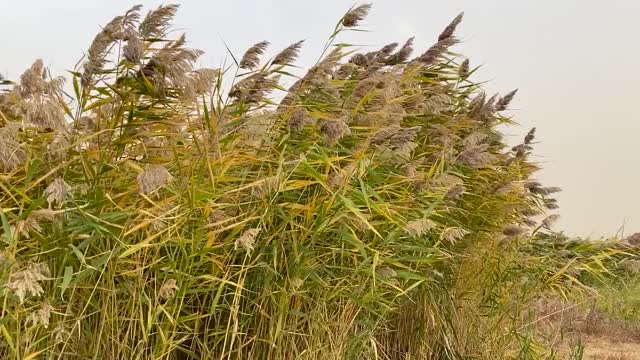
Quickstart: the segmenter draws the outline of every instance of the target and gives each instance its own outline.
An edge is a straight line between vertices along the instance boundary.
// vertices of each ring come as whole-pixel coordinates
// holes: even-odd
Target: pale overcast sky
[[[465,19],[457,33],[463,42],[454,49],[470,57],[473,65],[483,64],[476,80],[488,80],[487,90],[505,92],[515,88],[521,89],[513,103],[515,119],[522,126],[506,130],[508,135],[520,137],[532,126],[538,127],[537,159],[544,168],[537,176],[546,184],[560,186],[565,190],[559,196],[562,217],[556,228],[571,235],[592,236],[612,236],[625,224],[625,233],[640,232],[640,115],[637,108],[640,103],[640,92],[636,89],[640,81],[640,0],[544,0],[528,1],[490,0],[406,1],[374,0],[372,13],[364,23],[369,32],[349,34],[344,40],[367,47],[377,47],[393,41],[402,42],[415,34],[417,52],[430,46],[441,29],[460,11],[465,11]],[[206,51],[201,66],[217,66],[225,56],[224,40],[238,55],[258,40],[270,40],[274,51],[300,39],[307,39],[300,61],[305,66],[313,63],[337,20],[354,3],[350,1],[263,0],[238,1],[190,0],[173,2],[183,4],[175,21],[176,28],[187,33],[192,46]],[[54,74],[62,75],[76,63],[101,25],[138,2],[150,8],[159,5],[159,1],[99,0],[0,0],[0,73],[15,79],[37,57],[43,58]]]

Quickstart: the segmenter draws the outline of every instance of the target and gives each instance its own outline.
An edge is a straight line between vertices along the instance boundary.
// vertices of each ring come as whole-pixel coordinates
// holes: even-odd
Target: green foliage
[[[487,98],[478,85],[468,80],[469,67],[448,50],[455,42],[453,35],[459,16],[424,54],[410,60],[411,40],[397,50],[394,44],[360,55],[347,44],[334,45],[340,34],[356,26],[370,8],[363,6],[350,10],[337,25],[318,63],[286,90],[278,79],[287,76],[301,44],[297,42],[270,61],[258,62],[268,44],[260,42],[223,69],[193,69],[193,64],[202,52],[185,47],[185,38],[166,37],[176,7],[164,6],[140,20],[138,6],[106,25],[93,41],[82,67],[71,72],[72,98],[64,92],[61,78],[52,78],[38,60],[12,90],[0,94],[0,213],[2,221],[2,310],[0,350],[2,358],[287,359],[489,359],[542,357],[548,350],[534,339],[521,319],[531,300],[548,292],[575,297],[588,288],[574,272],[585,269],[594,277],[606,277],[614,249],[604,246],[566,262],[540,233],[554,220],[543,211],[557,207],[549,195],[556,191],[531,180],[536,167],[528,158],[535,132],[530,132],[521,145],[509,150],[496,127],[512,121],[502,113],[515,93]]]

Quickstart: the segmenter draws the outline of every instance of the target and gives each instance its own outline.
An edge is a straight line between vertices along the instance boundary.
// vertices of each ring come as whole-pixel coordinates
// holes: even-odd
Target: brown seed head
[[[246,51],[239,63],[239,67],[242,69],[252,69],[256,68],[259,64],[259,56],[263,54],[269,44],[269,41],[262,41],[255,44]]]
[[[274,57],[272,64],[287,65],[293,63],[298,56],[300,50],[305,40],[301,40],[287,47]]]
[[[460,65],[458,74],[461,80],[462,79],[466,79],[469,75],[470,68],[470,63],[469,59],[465,59]]]
[[[68,197],[71,196],[71,187],[61,178],[56,178],[45,190],[44,194],[50,206],[56,204],[60,207]]]
[[[435,222],[429,219],[419,219],[408,222],[405,226],[405,230],[407,234],[411,237],[419,237],[424,235],[428,233],[432,229],[436,226]]]
[[[526,230],[519,226],[514,224],[510,224],[510,225],[505,226],[502,231],[504,235],[508,236],[509,237],[515,237],[521,235]]]
[[[388,58],[385,62],[386,65],[394,65],[405,62],[407,61],[413,51],[413,45],[414,37],[410,37],[405,43],[399,50]]]
[[[371,8],[372,4],[364,4],[352,9],[345,14],[342,19],[342,26],[349,28],[357,26],[359,22],[365,18],[368,14]]]
[[[536,128],[534,127],[528,132],[524,139],[524,144],[530,144],[535,138],[535,136]]]
[[[140,192],[144,194],[150,194],[163,187],[170,183],[173,179],[173,177],[166,168],[162,165],[155,164],[151,164],[146,166],[144,171],[137,176],[137,180]]]
[[[515,96],[518,90],[519,89],[515,89],[503,97],[502,97],[496,102],[495,106],[495,110],[498,111],[505,111]]]
[[[452,38],[455,31],[457,27],[461,22],[463,18],[465,12],[461,12],[460,14],[455,17],[452,21],[442,32],[438,37],[438,41],[442,41],[443,40]]]
[[[415,60],[425,65],[432,65],[436,63],[446,52],[448,48],[456,43],[456,39],[454,37],[450,37],[439,41],[435,44],[431,46],[428,50]]]
[[[249,252],[253,250],[255,244],[255,240],[261,229],[256,228],[252,228],[245,231],[241,236],[236,239],[234,246],[236,250],[242,248]]]
[[[169,5],[159,6],[156,10],[150,11],[140,24],[138,29],[141,37],[145,39],[162,38],[166,35],[166,32],[170,25],[171,21],[177,12],[179,5],[175,4],[171,4]]]
[[[334,119],[330,120],[326,120],[320,124],[320,129],[324,135],[325,143],[332,144],[343,137],[351,134],[349,126],[343,121],[339,119]]]

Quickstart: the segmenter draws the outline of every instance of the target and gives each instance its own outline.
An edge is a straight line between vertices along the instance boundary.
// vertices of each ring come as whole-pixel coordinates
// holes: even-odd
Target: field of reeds
[[[542,359],[563,358],[556,342],[540,332],[539,300],[554,298],[581,304],[598,297],[599,291],[634,267],[635,246],[621,241],[575,242],[551,232],[558,188],[544,186],[534,179],[538,166],[529,158],[535,143],[535,128],[517,146],[508,146],[498,128],[515,124],[507,111],[516,91],[490,95],[470,79],[476,68],[455,51],[458,16],[424,49],[409,38],[366,53],[340,40],[342,33],[357,30],[371,8],[367,4],[349,9],[329,32],[326,48],[318,50],[318,62],[300,77],[294,76],[296,58],[305,45],[301,40],[266,59],[267,41],[258,42],[242,55],[231,54],[222,68],[193,68],[202,51],[189,48],[185,36],[168,36],[177,6],[165,5],[144,14],[138,5],[102,27],[76,68],[65,78],[53,75],[39,59],[18,79],[6,80],[0,93],[0,359]],[[580,346],[571,348],[571,358],[579,359]]]

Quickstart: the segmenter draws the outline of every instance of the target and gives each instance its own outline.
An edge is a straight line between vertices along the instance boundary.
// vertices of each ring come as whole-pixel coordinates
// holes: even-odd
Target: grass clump
[[[451,52],[461,15],[452,21],[425,52],[412,57],[413,39],[363,54],[337,41],[341,33],[358,26],[369,11],[368,4],[350,9],[338,22],[319,61],[287,89],[282,84],[304,43],[298,41],[266,60],[267,41],[259,42],[227,67],[194,69],[201,51],[188,48],[185,36],[169,37],[170,23],[178,8],[169,4],[141,16],[139,5],[108,23],[94,39],[81,66],[71,72],[72,95],[65,92],[62,78],[52,78],[40,60],[24,73],[16,85],[0,95],[0,200],[2,228],[2,312],[0,350],[3,358],[276,359],[393,359],[534,358],[548,351],[522,324],[522,314],[532,300],[550,291],[569,297],[587,290],[569,270],[582,267],[596,278],[608,269],[591,265],[609,257],[610,248],[599,249],[565,266],[552,252],[537,252],[541,234],[556,217],[545,213],[558,207],[550,195],[558,190],[532,180],[537,167],[529,159],[535,134],[533,129],[518,147],[508,147],[497,127],[512,122],[503,112],[515,94],[487,96],[470,78],[469,62]]]

